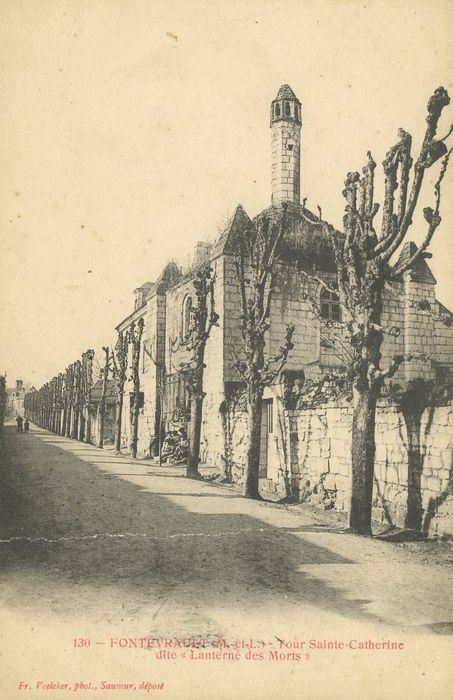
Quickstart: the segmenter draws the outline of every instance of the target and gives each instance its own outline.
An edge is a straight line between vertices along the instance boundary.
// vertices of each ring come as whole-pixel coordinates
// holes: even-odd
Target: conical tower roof
[[[291,88],[288,84],[283,84],[280,88],[277,95],[276,100],[285,99],[293,99],[297,100],[298,99],[295,94]]]

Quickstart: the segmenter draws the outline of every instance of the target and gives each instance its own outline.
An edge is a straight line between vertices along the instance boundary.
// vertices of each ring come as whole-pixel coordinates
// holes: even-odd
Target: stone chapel
[[[240,378],[234,368],[235,352],[240,346],[240,298],[232,243],[235,233],[250,222],[249,215],[239,204],[225,229],[215,243],[197,242],[192,267],[184,272],[173,262],[169,262],[155,282],[147,282],[135,290],[135,303],[131,314],[116,327],[123,332],[140,318],[144,319],[140,372],[141,382],[141,407],[138,448],[141,456],[151,455],[161,424],[167,429],[188,419],[184,384],[179,375],[179,365],[188,359],[183,341],[189,326],[194,293],[192,280],[196,269],[208,262],[215,272],[215,306],[220,325],[213,327],[206,349],[204,383],[205,391],[201,459],[220,470],[228,463],[239,474],[244,457],[245,416],[239,400],[235,402],[240,386]],[[333,255],[329,242],[316,224],[317,217],[306,208],[300,191],[302,104],[289,85],[282,85],[270,106],[271,164],[271,205],[258,215],[277,220],[281,217],[282,203],[286,203],[288,225],[282,248],[282,262],[286,270],[272,296],[267,348],[273,354],[281,344],[288,322],[295,323],[294,345],[283,373],[294,380],[319,377],[340,371],[343,364],[341,355],[323,331],[321,322],[313,313],[303,294],[308,272],[315,270],[317,275],[331,281],[335,274]],[[453,327],[441,321],[452,314],[435,299],[436,280],[424,260],[386,290],[382,325],[399,327],[399,335],[386,338],[383,348],[383,362],[398,353],[426,352],[430,359],[402,364],[396,379],[433,378],[438,372],[453,373]],[[271,484],[279,484],[286,480],[303,482],[303,469],[319,473],[331,472],[345,478],[348,455],[347,438],[336,424],[330,437],[325,415],[310,419],[311,428],[296,430],[297,416],[288,414],[283,399],[285,388],[282,382],[266,389],[264,397],[261,454],[261,478]],[[337,296],[320,288],[319,303],[322,318],[328,319],[332,328],[341,321],[341,310]],[[309,438],[319,430],[312,422],[323,426],[312,456],[307,453]],[[123,410],[125,448],[129,433],[129,410]],[[407,242],[400,255],[411,255],[415,244]],[[348,411],[337,416],[345,429]],[[125,408],[132,388],[126,385]],[[426,313],[427,303],[434,313]]]

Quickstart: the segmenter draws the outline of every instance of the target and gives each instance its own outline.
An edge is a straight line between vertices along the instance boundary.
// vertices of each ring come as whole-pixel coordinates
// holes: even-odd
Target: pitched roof
[[[164,267],[161,273],[158,278],[155,286],[157,293],[163,293],[176,284],[181,277],[181,271],[174,261],[169,261]]]
[[[411,279],[419,282],[431,284],[436,284],[436,280],[424,258],[420,257],[410,271]],[[407,241],[403,246],[396,264],[396,266],[402,265],[408,262],[410,258],[417,252],[418,248],[414,241]]]
[[[212,253],[214,257],[222,253],[227,253],[232,251],[234,238],[237,233],[245,230],[250,224],[252,222],[240,203],[236,208],[234,213],[228,222],[224,230],[214,245]]]
[[[102,393],[102,380],[97,380],[94,384],[91,389],[91,400],[94,404],[100,402],[101,397]],[[106,401],[109,403],[113,403],[116,399],[115,384],[115,380],[109,379],[111,380],[107,380],[106,395]]]

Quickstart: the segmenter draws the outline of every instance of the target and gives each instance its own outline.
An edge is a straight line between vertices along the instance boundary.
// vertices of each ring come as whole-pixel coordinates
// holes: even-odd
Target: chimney
[[[19,379],[17,379],[16,382],[16,392],[21,392],[23,388],[23,380]]]
[[[212,244],[208,242],[199,241],[196,245],[195,252],[194,266],[198,267],[208,262],[212,251]]]

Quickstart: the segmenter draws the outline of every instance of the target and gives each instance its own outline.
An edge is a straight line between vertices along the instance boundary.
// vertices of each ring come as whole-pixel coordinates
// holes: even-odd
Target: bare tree
[[[131,429],[130,446],[131,454],[134,459],[137,455],[138,439],[138,427],[140,403],[140,374],[139,370],[141,350],[141,342],[144,326],[144,321],[141,317],[137,323],[132,326],[130,332],[130,340],[132,347],[131,376],[133,387],[133,392],[131,412]]]
[[[295,325],[289,324],[281,347],[275,355],[266,357],[265,348],[265,335],[270,326],[269,319],[277,252],[284,233],[286,222],[286,207],[284,203],[281,217],[279,222],[272,221],[265,216],[252,223],[243,232],[238,233],[235,244],[236,269],[241,299],[241,328],[243,351],[243,359],[237,359],[236,366],[246,386],[248,422],[248,445],[244,479],[243,495],[248,498],[259,499],[259,468],[263,389],[274,382],[286,362],[288,354],[293,347],[292,340]]]
[[[78,439],[79,432],[81,391],[81,363],[78,359],[73,365],[73,415],[71,423],[71,430],[70,437],[73,439]]]
[[[117,454],[121,452],[122,416],[124,393],[124,387],[126,379],[128,362],[128,354],[129,336],[126,330],[125,332],[118,332],[118,336],[114,351],[111,352],[112,368],[112,374],[115,382],[116,398],[115,435],[115,451]]]
[[[68,366],[64,372],[63,387],[63,411],[61,433],[65,437],[67,433],[68,418],[70,404],[69,403],[70,391],[69,387],[70,371],[70,366]]]
[[[81,370],[81,377],[80,384],[81,388],[80,403],[81,407],[80,418],[80,422],[79,439],[89,443],[91,440],[91,432],[90,411],[92,384],[93,363],[94,355],[94,350],[90,349],[82,353]]]
[[[190,400],[189,448],[186,472],[186,476],[190,478],[202,478],[198,470],[200,458],[200,445],[204,392],[203,383],[205,365],[204,361],[206,344],[213,326],[218,324],[219,317],[215,310],[214,294],[215,286],[215,276],[211,267],[208,265],[201,268],[196,274],[193,280],[196,302],[191,308],[190,330],[186,338],[182,342],[191,353],[190,361],[181,364],[180,371],[184,377]]]
[[[402,274],[413,268],[417,261],[430,256],[426,251],[440,222],[441,184],[446,171],[451,151],[444,142],[452,134],[453,126],[443,138],[436,138],[439,119],[444,108],[450,101],[447,91],[440,86],[428,101],[425,136],[415,165],[411,156],[412,140],[410,134],[400,128],[398,134],[399,140],[388,152],[383,162],[384,183],[384,200],[380,233],[376,232],[373,222],[380,206],[374,201],[375,188],[374,175],[376,165],[370,152],[361,176],[358,172],[348,173],[343,192],[346,202],[343,231],[339,233],[323,220],[320,211],[317,224],[330,235],[337,267],[336,284],[329,290],[338,294],[342,307],[349,350],[348,370],[352,388],[353,404],[352,449],[351,453],[352,473],[352,487],[349,523],[352,532],[363,535],[370,535],[375,447],[375,419],[377,400],[386,378],[392,378],[403,362],[414,359],[414,355],[396,355],[388,367],[381,369],[381,348],[385,333],[394,334],[395,328],[384,328],[381,324],[384,288],[388,282],[400,279]],[[428,226],[423,243],[405,260],[392,265],[391,260],[404,243],[415,213],[425,172],[442,158],[442,162],[435,186],[435,207],[424,207],[423,214]]]
[[[110,347],[103,346],[104,355],[105,357],[104,364],[101,371],[102,379],[102,387],[98,410],[98,427],[99,429],[98,446],[103,449],[104,439],[105,409],[106,407],[106,396],[108,383],[108,379],[110,367]]]
[[[65,435],[68,437],[72,437],[73,424],[75,419],[75,404],[74,400],[75,390],[75,363],[73,363],[67,367],[66,374],[66,380],[67,408],[66,425],[66,430]]]

